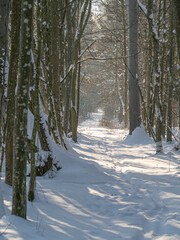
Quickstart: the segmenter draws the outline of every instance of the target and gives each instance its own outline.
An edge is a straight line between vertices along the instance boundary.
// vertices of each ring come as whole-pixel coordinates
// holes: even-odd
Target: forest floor
[[[61,162],[63,168],[60,170],[55,178],[51,179],[46,176],[37,178],[36,191],[36,198],[34,202],[28,204],[27,221],[10,215],[11,209],[11,188],[3,183],[3,192],[6,215],[0,221],[0,240],[43,240],[121,240],[147,240],[151,239],[156,240],[180,240],[180,153],[172,151],[173,144],[165,144],[164,149],[165,153],[156,155],[154,144],[150,138],[145,134],[143,128],[139,128],[134,132],[132,136],[127,136],[128,132],[124,130],[110,129],[99,126],[99,120],[101,117],[101,112],[93,114],[93,118],[82,123],[79,128],[79,136],[77,144],[71,143],[74,148],[67,153],[54,146],[54,154]]]

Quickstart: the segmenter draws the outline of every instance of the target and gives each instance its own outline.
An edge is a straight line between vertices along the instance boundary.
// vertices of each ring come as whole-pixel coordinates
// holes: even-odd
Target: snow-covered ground
[[[180,156],[178,152],[171,152],[172,145],[165,145],[165,154],[161,155],[155,155],[154,143],[145,134],[143,128],[137,129],[132,136],[127,137],[127,131],[123,130],[111,129],[104,128],[99,126],[99,120],[101,117],[101,113],[93,114],[93,119],[83,122],[79,128],[79,144],[73,144],[73,150],[68,153],[54,146],[54,153],[61,162],[63,168],[58,173],[56,178],[50,179],[46,176],[37,179],[36,192],[36,200],[32,203],[28,203],[27,221],[10,215],[11,209],[11,188],[3,184],[3,192],[6,216],[0,219],[0,240],[19,240],[74,240],[123,240],[127,239],[136,240],[180,240]]]

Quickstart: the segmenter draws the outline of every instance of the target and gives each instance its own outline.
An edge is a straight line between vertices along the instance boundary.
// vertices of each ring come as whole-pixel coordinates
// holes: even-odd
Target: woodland
[[[127,131],[129,136],[133,136],[138,127],[142,127],[147,135],[153,142],[155,155],[164,155],[164,147],[167,143],[172,144],[173,151],[179,152],[180,144],[180,0],[174,0],[47,0],[0,0],[0,173],[1,181],[12,189],[12,205],[11,214],[26,219],[27,215],[27,202],[36,200],[36,178],[47,176],[55,179],[57,172],[60,176],[63,168],[61,161],[61,156],[56,157],[53,150],[54,143],[64,154],[73,154],[72,150],[74,146],[78,147],[80,136],[77,129],[83,122],[93,118],[91,114],[101,112],[103,117],[98,120],[101,127]],[[4,216],[3,205],[3,192],[0,185],[0,217]],[[132,146],[136,152],[136,146]]]

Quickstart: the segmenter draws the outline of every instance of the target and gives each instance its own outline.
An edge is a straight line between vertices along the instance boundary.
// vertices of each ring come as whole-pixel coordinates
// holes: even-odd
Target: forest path
[[[116,212],[121,223],[118,227],[122,228],[119,232],[122,239],[160,239],[165,240],[176,239],[180,239],[180,218],[177,213],[180,213],[180,189],[179,185],[180,175],[180,156],[175,152],[171,152],[172,145],[165,145],[165,155],[156,155],[155,152],[154,144],[146,135],[142,129],[138,130],[133,136],[127,136],[127,130],[109,129],[100,126],[101,112],[92,114],[92,119],[87,120],[79,126],[80,136],[80,147],[76,146],[76,151],[81,155],[86,148],[83,158],[92,161],[103,168],[108,175],[113,176],[116,181],[117,186],[115,193],[108,193],[118,197],[119,203],[123,202],[126,207],[118,206],[121,208],[116,208]],[[126,225],[127,231],[125,235],[122,234],[124,224]]]

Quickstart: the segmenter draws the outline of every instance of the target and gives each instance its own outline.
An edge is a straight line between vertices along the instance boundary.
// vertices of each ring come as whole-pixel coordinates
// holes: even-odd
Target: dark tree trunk
[[[6,72],[8,53],[8,31],[9,11],[9,0],[0,0],[0,150],[1,154],[0,159],[0,173],[2,167],[4,156],[4,148],[3,143],[5,142],[6,126],[5,122],[6,120],[6,113],[5,115],[6,109],[5,93],[6,87]]]
[[[6,184],[11,185],[12,185],[13,163],[13,157],[14,135],[14,126],[15,104],[15,89],[17,81],[18,64],[19,54],[19,49],[20,27],[20,8],[21,2],[18,0],[13,0],[12,3],[11,27],[11,50],[9,68],[8,84],[7,99],[7,113],[8,111],[7,118],[7,127],[6,146],[6,176],[5,180]]]
[[[141,123],[140,102],[138,87],[137,83],[138,79],[138,16],[137,1],[135,0],[127,0],[128,14],[128,49],[129,47],[128,56],[128,68],[129,88],[129,108],[130,134],[132,134],[133,130],[137,128]]]
[[[173,35],[174,27],[174,10],[172,5],[171,14],[171,34],[170,47],[171,45],[170,52],[169,69],[169,84],[168,99],[168,103],[167,120],[167,142],[173,141],[172,140],[172,109],[173,91],[173,85],[174,73],[173,69],[174,53],[175,46],[174,45],[174,33]]]
[[[178,49],[179,61],[180,63],[180,1],[178,0],[174,0],[175,11],[176,15],[176,34]],[[178,84],[179,92],[179,141],[178,148],[180,148],[180,80],[179,82],[179,86]]]
[[[74,49],[74,40],[73,42],[74,36],[74,25],[75,21],[74,19],[72,10],[68,0],[67,1],[67,15],[66,19],[67,31],[67,41],[66,60],[66,72],[67,76],[65,82],[65,93],[64,112],[64,131],[67,136],[70,126],[70,114],[71,102],[70,104],[71,96],[72,77],[72,70],[70,70],[72,67],[74,56],[73,47]]]
[[[17,93],[16,105],[15,114],[15,145],[14,164],[13,187],[13,193],[12,214],[26,219],[26,176],[27,154],[27,120],[28,106],[29,84],[30,68],[31,64],[32,38],[33,8],[34,0],[21,0],[21,31],[20,40],[21,44],[20,55],[19,76],[18,80]]]

